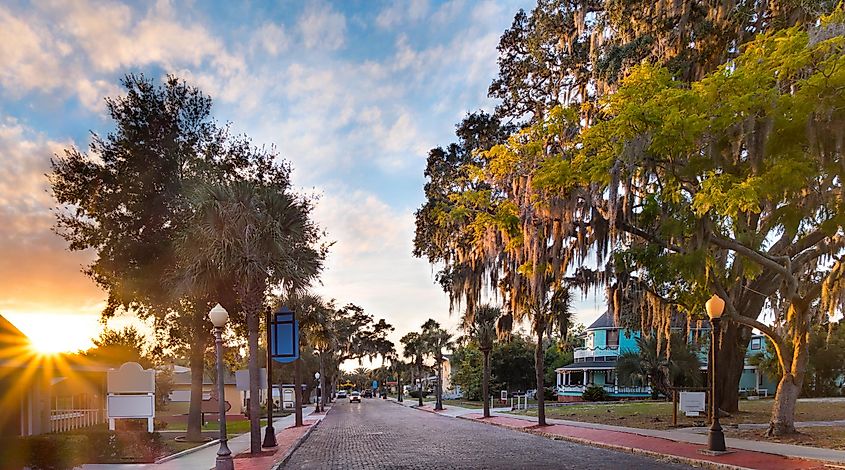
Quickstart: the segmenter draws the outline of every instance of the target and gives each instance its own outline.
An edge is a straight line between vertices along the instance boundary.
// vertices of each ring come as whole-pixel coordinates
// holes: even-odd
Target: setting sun
[[[48,354],[63,352],[75,352],[92,346],[91,337],[95,335],[99,328],[96,316],[73,314],[36,313],[28,314],[10,314],[6,315],[30,340],[32,349],[37,353]]]

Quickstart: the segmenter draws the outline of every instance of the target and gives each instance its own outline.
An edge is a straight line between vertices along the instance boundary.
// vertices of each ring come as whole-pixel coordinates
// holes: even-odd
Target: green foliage
[[[152,463],[166,452],[160,434],[134,431],[81,430],[59,434],[49,434],[17,438],[19,444],[15,446],[16,452],[11,456],[4,456],[3,464],[10,464],[14,467],[14,462],[39,470],[69,470],[85,463],[101,464],[116,463],[120,464],[131,463]]]
[[[496,344],[491,354],[491,374],[492,390],[524,391],[529,389],[536,388],[536,378],[534,360],[534,351],[535,343],[529,338],[519,334],[514,334],[509,342]]]
[[[595,385],[591,385],[586,388],[582,394],[582,398],[586,401],[594,402],[601,401],[607,401],[609,398],[608,394],[605,389],[601,386]]]
[[[658,351],[658,341],[655,335],[647,337],[642,336],[636,338],[638,351],[627,350],[619,353],[615,370],[621,385],[631,385],[635,383],[648,384],[654,390],[668,397],[670,387],[697,386],[702,384],[702,377],[700,371],[701,364],[696,351],[696,346],[690,344],[680,335],[673,333],[670,337],[670,353],[663,349]]]
[[[481,400],[482,394],[483,362],[483,356],[475,342],[471,342],[463,346],[456,348],[452,356],[453,372],[452,383],[460,386],[465,398],[469,400]]]

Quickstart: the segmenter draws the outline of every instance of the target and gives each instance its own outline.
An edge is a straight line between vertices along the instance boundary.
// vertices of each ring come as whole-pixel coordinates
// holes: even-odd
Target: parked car
[[[373,398],[373,392],[370,390],[365,390],[363,393],[363,397],[366,398]]]
[[[339,390],[337,393],[337,398],[339,399],[343,398],[347,398],[347,392],[344,390]]]
[[[354,391],[349,394],[349,402],[352,403],[354,402],[361,403],[361,396],[360,392],[356,391]]]

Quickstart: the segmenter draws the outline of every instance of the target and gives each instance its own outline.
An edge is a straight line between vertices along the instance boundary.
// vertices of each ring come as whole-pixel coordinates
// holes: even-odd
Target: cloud
[[[429,0],[411,0],[410,2],[406,1],[395,1],[380,12],[376,18],[375,22],[377,26],[383,29],[389,29],[404,23],[419,21],[427,15],[429,8]]]
[[[337,240],[331,251],[321,285],[317,290],[327,297],[334,298],[343,303],[352,302],[364,307],[378,318],[385,318],[396,327],[392,340],[398,345],[399,338],[410,330],[418,329],[426,319],[432,318],[451,328],[457,325],[458,317],[449,315],[447,296],[434,285],[431,268],[426,260],[414,258],[411,254],[414,229],[413,211],[394,208],[371,193],[342,186],[326,187],[326,194],[316,208],[315,217],[327,229],[330,240]]]
[[[49,209],[54,205],[51,196],[47,193],[48,183],[44,174],[49,171],[51,157],[70,143],[47,140],[11,119],[0,120],[0,221],[0,273],[0,312],[29,312],[46,311],[76,313],[97,311],[105,295],[80,272],[82,266],[91,261],[91,254],[68,251],[66,242],[50,231],[54,219]]]
[[[315,3],[309,3],[297,22],[297,27],[301,35],[303,44],[308,49],[323,49],[331,51],[339,49],[345,44],[346,26],[346,19],[342,13],[336,11],[328,5]]]

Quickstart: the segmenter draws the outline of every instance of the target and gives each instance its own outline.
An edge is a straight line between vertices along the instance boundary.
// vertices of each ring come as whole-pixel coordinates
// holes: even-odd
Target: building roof
[[[586,330],[619,328],[614,314],[609,308],[593,322]],[[671,325],[672,328],[677,328],[681,329],[685,327],[687,322],[687,317],[681,314],[677,314],[672,318]],[[709,329],[709,322],[703,321],[701,324],[701,329]],[[691,326],[691,328],[695,328],[695,326]]]
[[[615,369],[616,365],[616,360],[612,361],[587,361],[575,363],[570,364],[556,369],[556,371],[571,370],[584,370],[607,369]]]
[[[17,346],[31,345],[29,338],[16,327],[8,320],[0,314],[0,346],[6,347]]]
[[[173,376],[173,385],[190,385],[192,375],[190,369],[188,369],[183,371],[175,370]],[[234,373],[225,370],[224,375],[224,385],[236,385],[236,378]],[[215,383],[211,376],[209,371],[207,371],[203,376],[203,385],[210,385]]]
[[[593,329],[612,328],[616,328],[617,326],[614,315],[612,311],[608,309],[593,322],[587,329],[589,330]]]

